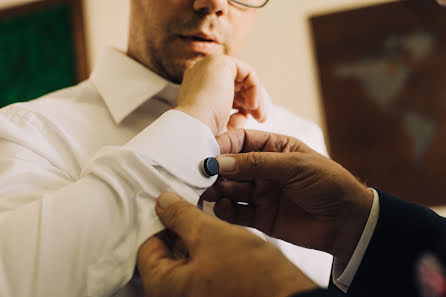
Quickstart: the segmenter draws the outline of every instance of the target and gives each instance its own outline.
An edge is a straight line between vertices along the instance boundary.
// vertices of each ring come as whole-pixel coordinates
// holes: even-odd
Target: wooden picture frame
[[[342,164],[370,186],[377,187],[405,198],[429,206],[446,205],[446,184],[444,180],[446,173],[446,95],[446,9],[431,1],[399,1],[390,3],[326,15],[312,16],[310,20],[319,74],[319,80],[327,129],[327,137],[332,158]]]

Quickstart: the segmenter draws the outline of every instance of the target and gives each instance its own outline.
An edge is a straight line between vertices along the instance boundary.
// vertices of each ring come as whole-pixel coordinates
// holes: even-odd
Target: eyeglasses
[[[269,1],[270,0],[230,0],[240,5],[253,8],[261,8],[265,6]]]

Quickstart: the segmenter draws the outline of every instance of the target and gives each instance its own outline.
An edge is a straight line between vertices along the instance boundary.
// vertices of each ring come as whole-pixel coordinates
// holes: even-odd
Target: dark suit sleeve
[[[446,250],[438,247],[445,247],[446,233],[446,219],[439,216],[434,212],[424,207],[401,199],[379,190],[380,208],[379,218],[375,230],[360,266],[346,296],[360,297],[393,296],[417,296],[415,277],[415,264],[417,259],[423,252],[432,251],[442,259],[446,258]],[[292,297],[345,296],[335,285],[331,282],[328,290],[318,290],[302,294],[297,294]]]
[[[446,234],[446,219],[439,216],[434,212],[422,206],[408,202],[384,192],[378,191],[380,199],[380,210],[378,222],[368,247],[358,270],[348,292],[348,296],[417,296],[415,277],[415,264],[418,257],[425,251],[435,251],[445,238]]]

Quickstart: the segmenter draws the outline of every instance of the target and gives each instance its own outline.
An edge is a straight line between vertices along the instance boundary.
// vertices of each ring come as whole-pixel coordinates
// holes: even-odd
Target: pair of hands
[[[221,175],[230,181],[220,181],[203,196],[205,200],[218,202],[215,209],[217,216],[232,223],[256,228],[267,234],[295,244],[328,252],[337,256],[339,261],[348,262],[353,251],[345,247],[346,236],[338,236],[340,229],[345,230],[357,237],[357,230],[350,227],[358,218],[355,213],[363,217],[364,203],[371,206],[371,200],[360,199],[361,204],[357,205],[357,197],[371,196],[371,192],[362,185],[349,173],[339,165],[316,153],[295,138],[258,132],[247,132],[240,131],[218,138],[221,154],[236,154],[242,152],[256,152],[260,151],[298,154],[275,154],[253,153],[235,156],[231,159],[220,157],[219,164],[231,163],[240,165],[235,173],[221,171]],[[230,130],[243,127],[249,113],[259,121],[264,121],[267,116],[265,107],[266,99],[258,77],[248,65],[236,59],[226,56],[208,56],[186,71],[179,93],[177,109],[183,111],[207,124],[216,135],[220,135],[226,128]],[[247,206],[236,202],[254,202]],[[238,109],[237,113],[230,115],[232,108]],[[330,175],[330,181],[319,175]],[[345,197],[342,204],[337,198],[341,196]],[[316,236],[307,236],[308,231]],[[270,199],[274,197],[281,199]]]
[[[222,154],[218,159],[221,167],[220,180],[202,196],[205,200],[217,202],[215,208],[216,215],[229,223],[257,228],[267,234],[295,244],[328,252],[334,255],[339,262],[348,262],[362,233],[371,209],[373,194],[340,165],[318,154],[296,139],[286,136],[257,131],[233,130],[216,138]],[[274,247],[241,227],[229,224],[206,215],[173,193],[161,195],[155,210],[169,230],[148,240],[140,249],[138,255],[138,268],[142,276],[146,296],[285,296],[315,288],[315,284],[290,262]],[[215,135],[220,135],[224,130],[242,127],[248,113],[261,122],[266,117],[262,89],[255,74],[244,64],[227,57],[208,57],[186,72],[180,90],[177,109],[187,113],[208,125]],[[173,233],[184,242],[185,251],[179,254],[171,239]],[[231,116],[231,108],[237,108],[239,112]]]
[[[315,288],[315,284],[295,266],[285,258],[277,248],[243,228],[222,221],[203,213],[195,206],[190,204],[174,193],[165,193],[159,199],[156,206],[156,211],[168,230],[161,233],[147,240],[140,249],[138,255],[138,269],[142,279],[145,295],[149,297],[204,296],[224,297],[231,296],[272,297],[288,297],[291,293]],[[185,253],[179,252],[170,232],[178,235],[186,249]]]
[[[328,252],[335,256],[339,262],[348,262],[360,238],[367,221],[373,200],[373,193],[341,166],[333,161],[317,153],[298,140],[291,137],[252,130],[234,130],[217,137],[222,154],[217,158],[221,166],[220,175],[221,179],[202,196],[207,200],[216,201],[215,209],[216,215],[228,222],[256,228],[270,235],[295,244]],[[167,193],[160,197],[155,209],[167,228],[179,236],[186,248],[186,253],[180,254],[175,253],[175,247],[170,245],[163,234],[150,239],[140,248],[138,256],[138,268],[142,275],[146,296],[156,297],[160,296],[286,296],[316,288],[315,284],[272,245],[259,238],[240,226],[229,224],[206,215],[173,193]],[[237,202],[243,202],[249,205],[242,205]]]

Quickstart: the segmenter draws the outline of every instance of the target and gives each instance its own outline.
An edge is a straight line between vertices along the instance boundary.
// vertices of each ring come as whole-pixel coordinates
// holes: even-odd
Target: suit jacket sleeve
[[[446,251],[437,248],[444,245],[446,234],[446,220],[427,208],[406,201],[381,191],[378,191],[380,199],[380,213],[377,225],[364,257],[347,294],[349,296],[359,296],[363,297],[372,296],[417,296],[415,273],[415,266],[417,258],[425,251],[431,251],[442,254],[438,255],[444,259]],[[331,283],[327,291],[320,290],[295,296],[295,297],[312,296],[340,296],[341,292]]]
[[[379,190],[380,200],[380,216],[373,236],[359,268],[351,285],[348,294],[350,296],[417,296],[415,273],[416,260],[423,252],[431,250],[436,252],[446,234],[446,219],[439,216],[434,212],[422,206],[408,202]]]

